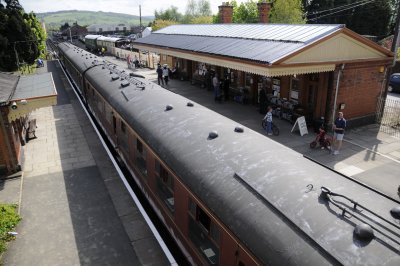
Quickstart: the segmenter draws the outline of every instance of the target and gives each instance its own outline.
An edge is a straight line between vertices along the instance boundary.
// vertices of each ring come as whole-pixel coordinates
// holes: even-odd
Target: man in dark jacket
[[[158,78],[158,85],[161,85],[162,82],[162,86],[164,86],[163,73],[163,71],[160,64],[158,64],[157,70],[156,70]]]

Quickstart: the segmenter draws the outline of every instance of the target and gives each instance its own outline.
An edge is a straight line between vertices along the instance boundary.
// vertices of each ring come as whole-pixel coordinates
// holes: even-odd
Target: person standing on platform
[[[213,85],[214,93],[214,97],[215,101],[217,101],[219,97],[219,89],[220,91],[219,84],[220,86],[219,82],[218,77],[216,72],[215,74],[212,81]]]
[[[268,110],[264,118],[264,119],[266,122],[266,127],[267,135],[271,135],[273,134],[272,131],[272,109],[269,105]]]
[[[160,64],[158,64],[157,70],[156,70],[158,78],[158,85],[161,85],[161,83],[163,87],[164,86],[163,71],[163,69],[162,69]]]
[[[165,63],[162,70],[162,74],[164,78],[166,88],[167,87],[168,87],[169,74],[169,70],[166,64]]]
[[[225,77],[223,87],[224,93],[224,97],[225,101],[228,101],[229,99],[229,90],[230,82],[229,75],[228,73]]]
[[[335,155],[339,154],[339,151],[342,145],[342,143],[346,126],[346,121],[344,117],[343,112],[339,112],[338,115],[338,116],[335,121],[333,127],[334,132],[333,143],[333,150],[332,148],[333,155]]]

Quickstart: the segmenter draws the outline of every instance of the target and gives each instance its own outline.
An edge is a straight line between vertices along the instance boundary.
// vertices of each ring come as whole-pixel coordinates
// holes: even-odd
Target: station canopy
[[[393,59],[393,54],[388,50],[383,48],[366,38],[348,29],[343,25],[325,25],[303,24],[299,25],[271,24],[209,24],[205,25],[173,25],[159,30],[144,38],[140,38],[133,43],[135,48],[186,59],[201,62],[265,76],[280,76],[333,71],[338,63],[357,61],[389,61]]]

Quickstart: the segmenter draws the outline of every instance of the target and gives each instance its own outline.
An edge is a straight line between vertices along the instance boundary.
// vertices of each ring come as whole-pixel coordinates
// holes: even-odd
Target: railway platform
[[[89,120],[68,83],[57,61],[48,61],[37,71],[46,71],[53,72],[53,76],[58,93],[58,102],[56,106],[35,110],[32,115],[37,121],[36,138],[29,141],[23,148],[23,163],[21,172],[5,180],[0,180],[0,202],[17,203],[22,220],[16,230],[18,234],[16,240],[10,242],[7,251],[0,260],[5,265],[139,265],[176,265],[174,259],[162,249],[120,178],[118,173],[97,136]]]
[[[396,200],[400,200],[400,195],[399,191],[400,179],[399,173],[400,165],[400,139],[380,131],[379,125],[375,124],[347,130],[344,138],[344,142],[340,154],[334,156],[326,150],[316,149],[310,149],[309,144],[315,139],[316,135],[311,127],[308,130],[308,134],[301,136],[297,131],[291,132],[293,125],[287,121],[274,117],[274,122],[280,129],[280,136],[266,136],[300,153],[314,161],[365,184],[370,186],[382,192]],[[171,79],[168,84],[168,89],[189,99],[213,110],[253,130],[265,135],[265,131],[261,127],[261,121],[264,115],[259,113],[256,106],[250,104],[244,105],[231,101],[220,103],[214,101],[213,92],[200,87],[199,85],[193,85],[188,81],[183,81],[175,79]],[[157,84],[157,76],[155,70],[142,68],[132,70],[137,74],[143,75],[149,80]],[[122,68],[128,69],[125,61],[109,56],[104,58]],[[328,134],[333,135],[330,131]]]

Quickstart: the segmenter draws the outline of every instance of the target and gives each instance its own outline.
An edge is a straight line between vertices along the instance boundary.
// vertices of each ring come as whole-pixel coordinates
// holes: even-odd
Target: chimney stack
[[[269,16],[271,7],[271,3],[269,1],[268,4],[265,0],[257,4],[259,13],[259,22],[262,23],[268,23],[269,21]]]
[[[226,24],[227,23],[232,23],[233,11],[233,6],[229,5],[229,2],[223,2],[221,6],[219,6],[219,11],[220,23]]]

